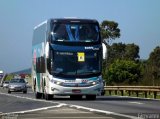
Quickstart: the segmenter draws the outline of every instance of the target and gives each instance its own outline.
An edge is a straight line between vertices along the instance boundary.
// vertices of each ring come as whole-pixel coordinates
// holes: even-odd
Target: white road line
[[[77,119],[75,118],[80,119],[114,119],[111,117],[72,117],[74,116],[70,117],[55,117],[51,116],[53,117],[45,117],[45,119]],[[38,117],[38,119],[44,119],[44,117]],[[32,119],[31,117],[30,119]],[[33,119],[34,119],[34,118],[33,117]]]
[[[118,113],[114,112],[107,111],[95,109],[81,106],[74,105],[70,105],[70,107],[74,107],[78,109],[82,109],[94,112],[97,112],[105,114],[109,114],[119,116],[128,118],[133,119],[139,119],[137,117],[123,114]]]
[[[141,105],[145,103],[137,102],[128,102],[128,103]]]
[[[42,99],[38,99],[26,97],[24,96],[25,97],[14,95],[15,94],[11,94],[1,93],[0,91],[0,94],[7,95],[5,96],[10,96],[18,98],[26,99],[34,101],[45,102],[55,104],[62,104],[67,105],[64,103],[56,102],[44,100]]]
[[[23,113],[24,114],[25,113],[32,112],[45,110],[53,108],[51,109],[56,108],[58,108],[66,105],[62,104],[60,104],[55,106],[50,106],[41,108],[33,109],[24,111],[20,111],[8,113],[2,113],[5,114],[18,114]]]
[[[82,109],[90,111],[102,113],[106,114],[110,114],[114,115],[128,118],[133,119],[139,119],[137,117],[123,114],[118,113],[114,112],[113,112],[102,110],[95,109],[81,106],[77,105],[66,104],[64,103],[50,101],[42,100],[38,99],[38,100],[33,98],[25,97],[18,96],[11,94],[1,93],[0,91],[0,94],[7,95],[7,96],[11,96],[19,98],[24,98],[25,99],[37,101],[46,102],[57,104],[60,104],[56,106],[53,106],[41,108],[30,110],[16,112],[8,113],[6,114],[19,113],[23,113],[36,111],[41,110],[47,109],[54,108],[58,106],[58,107],[61,106],[59,107],[64,106],[74,107],[78,109]]]

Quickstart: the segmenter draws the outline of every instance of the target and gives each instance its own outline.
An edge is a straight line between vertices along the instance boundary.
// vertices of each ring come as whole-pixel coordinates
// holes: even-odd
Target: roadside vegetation
[[[118,23],[111,21],[106,20],[101,23],[101,34],[103,41],[105,44],[107,48],[107,59],[103,61],[103,78],[106,82],[107,85],[137,85],[156,86],[160,86],[160,46],[157,46],[150,54],[148,59],[141,59],[139,55],[139,53],[140,47],[137,45],[133,43],[128,44],[120,43],[111,43],[116,39],[120,38],[121,34],[120,31],[122,31],[118,27]]]

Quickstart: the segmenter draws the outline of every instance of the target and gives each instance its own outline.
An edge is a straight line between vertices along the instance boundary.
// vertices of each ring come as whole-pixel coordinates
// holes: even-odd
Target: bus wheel
[[[38,99],[40,99],[42,96],[42,94],[38,92],[35,93],[35,98]]]
[[[27,90],[26,90],[22,92],[25,94],[27,94]]]
[[[96,95],[86,95],[86,99],[89,100],[96,100]]]
[[[9,95],[11,92],[9,89],[8,91]]]
[[[48,100],[52,100],[53,99],[53,95],[47,94],[45,94],[45,99]]]

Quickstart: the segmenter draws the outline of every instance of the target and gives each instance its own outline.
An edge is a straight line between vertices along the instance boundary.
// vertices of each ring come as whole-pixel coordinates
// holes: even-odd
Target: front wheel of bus
[[[47,94],[45,94],[45,99],[48,100],[52,100],[53,99],[53,95]]]
[[[40,99],[42,96],[42,94],[38,92],[35,92],[35,97],[36,99]]]
[[[48,100],[52,100],[53,99],[53,95],[49,94],[48,94],[46,90],[44,90],[44,94],[42,95],[44,95],[44,99]]]

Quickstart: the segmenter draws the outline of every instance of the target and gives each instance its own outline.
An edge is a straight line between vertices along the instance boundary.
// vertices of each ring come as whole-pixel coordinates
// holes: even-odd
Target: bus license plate
[[[72,92],[75,93],[81,93],[81,90],[79,89],[72,89]]]

